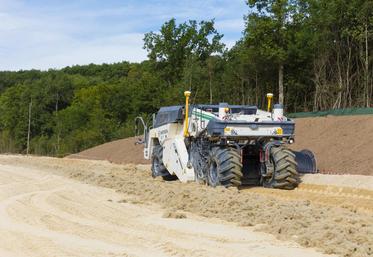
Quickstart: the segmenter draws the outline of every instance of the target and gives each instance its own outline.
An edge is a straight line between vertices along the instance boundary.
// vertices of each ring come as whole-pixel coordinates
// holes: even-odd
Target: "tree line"
[[[28,121],[30,109],[30,153],[43,155],[64,156],[108,141],[133,135],[133,119],[139,115],[149,116],[163,106],[183,103],[183,91],[192,90],[192,103],[209,103],[228,102],[234,104],[250,104],[265,107],[265,93],[275,92],[275,101],[283,103],[287,112],[312,111],[352,107],[372,107],[373,92],[372,57],[373,2],[369,0],[248,0],[248,13],[244,18],[245,28],[240,38],[230,50],[222,43],[223,35],[216,30],[214,20],[177,22],[174,18],[165,22],[159,31],[146,33],[144,37],[144,47],[148,53],[148,60],[138,63],[123,62],[112,64],[74,66],[56,70],[41,71],[35,70],[11,72],[7,71],[0,72],[0,151],[25,153],[27,147]]]

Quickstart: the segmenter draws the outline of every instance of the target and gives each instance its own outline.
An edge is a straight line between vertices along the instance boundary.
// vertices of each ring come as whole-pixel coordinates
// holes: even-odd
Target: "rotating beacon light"
[[[267,107],[267,111],[270,112],[271,108],[271,103],[273,98],[273,94],[271,93],[267,93],[266,97],[267,95],[267,103],[268,103]]]
[[[284,112],[283,105],[281,104],[274,104],[273,109],[273,120],[278,121],[282,121],[284,118]]]
[[[189,125],[189,98],[191,94],[191,92],[190,91],[186,91],[184,92],[185,100],[185,115],[184,132],[184,137],[188,137],[189,135],[188,129]]]

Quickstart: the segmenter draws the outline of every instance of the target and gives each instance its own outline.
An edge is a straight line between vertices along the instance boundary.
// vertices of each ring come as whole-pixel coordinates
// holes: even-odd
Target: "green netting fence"
[[[292,118],[299,118],[316,117],[329,116],[327,115],[338,116],[361,115],[372,115],[373,113],[373,108],[348,108],[344,109],[338,109],[323,111],[311,112],[307,112],[291,113],[286,115],[287,117]]]

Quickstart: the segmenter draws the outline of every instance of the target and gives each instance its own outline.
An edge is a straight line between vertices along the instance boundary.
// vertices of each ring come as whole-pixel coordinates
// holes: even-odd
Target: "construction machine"
[[[195,181],[214,187],[219,186],[226,186],[261,185],[268,188],[295,189],[300,182],[299,173],[315,173],[317,170],[315,157],[311,151],[305,150],[299,152],[291,150],[286,146],[294,142],[294,133],[295,125],[294,121],[284,116],[282,104],[272,104],[273,94],[267,94],[268,106],[266,111],[259,109],[255,106],[241,105],[230,105],[226,103],[221,103],[216,105],[202,104],[189,105],[190,91],[185,91],[185,105],[162,107],[153,118],[151,127],[140,117],[136,118],[137,129],[141,125],[143,126],[144,138],[139,142],[144,144],[144,158],[152,162],[151,170],[153,178],[160,176],[165,180],[173,180],[178,179],[182,182]]]

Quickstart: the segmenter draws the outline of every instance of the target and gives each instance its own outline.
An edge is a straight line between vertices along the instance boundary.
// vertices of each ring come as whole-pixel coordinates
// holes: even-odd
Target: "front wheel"
[[[152,161],[152,165],[151,169],[152,173],[152,177],[162,176],[163,180],[168,181],[178,180],[176,175],[171,175],[168,171],[163,162],[163,147],[160,145],[156,145],[153,150]]]
[[[214,147],[211,151],[208,159],[207,176],[207,182],[209,186],[215,187],[220,185],[226,187],[235,186],[237,187],[241,185],[242,171],[242,165],[240,159],[241,159],[240,155],[236,149],[229,147],[221,148],[223,147]]]

